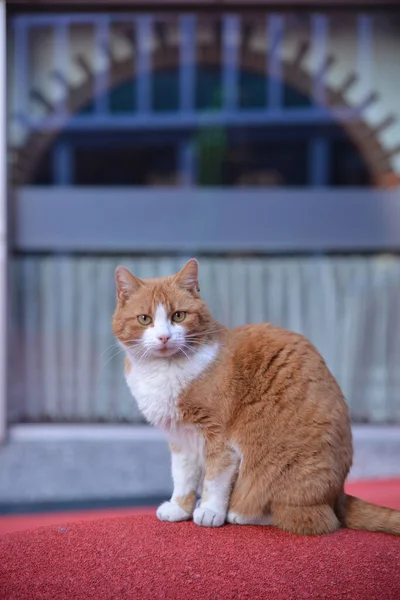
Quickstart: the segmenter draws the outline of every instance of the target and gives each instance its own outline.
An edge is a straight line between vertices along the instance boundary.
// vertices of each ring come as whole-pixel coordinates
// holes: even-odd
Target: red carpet
[[[140,514],[155,514],[156,507],[146,507],[144,508],[119,508],[87,509],[78,511],[58,512],[27,514],[6,515],[0,516],[0,535],[34,528],[46,525],[63,525],[68,522],[99,519],[105,517],[124,516],[128,516]],[[373,480],[351,481],[346,484],[346,491],[351,494],[376,504],[400,510],[400,478],[391,478],[393,479]]]
[[[155,515],[157,506],[152,507],[132,508],[115,508],[93,509],[77,510],[64,512],[60,512],[8,515],[0,516],[0,535],[22,531],[39,527],[52,525],[57,526],[63,526],[67,523],[82,521],[89,521],[109,517],[119,517],[141,515]]]
[[[155,509],[115,508],[106,510],[34,515],[11,515],[0,518],[0,600],[125,600],[168,600],[243,599],[302,600],[307,598],[333,600],[396,600],[400,598],[400,539],[391,536],[344,530],[330,536],[315,538],[302,538],[283,533],[275,529],[226,526],[218,530],[199,529],[190,523],[164,524],[157,521],[154,515]],[[400,479],[350,482],[346,487],[348,492],[375,503],[400,509]],[[40,525],[48,525],[35,530],[3,535]]]
[[[191,523],[170,524],[158,522],[155,516],[134,516],[70,524],[66,527],[51,526],[0,537],[0,587],[2,600],[107,600],[112,599],[163,600],[249,599],[298,600],[307,598],[333,600],[398,600],[400,596],[400,539],[392,536],[344,530],[330,536],[312,537],[299,537],[281,532],[274,528],[230,526],[215,530],[197,527]]]

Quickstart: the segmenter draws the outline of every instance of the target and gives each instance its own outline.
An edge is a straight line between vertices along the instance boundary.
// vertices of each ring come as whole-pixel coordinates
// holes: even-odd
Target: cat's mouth
[[[154,355],[160,357],[168,357],[178,353],[179,351],[179,346],[164,346],[153,349],[153,353]]]

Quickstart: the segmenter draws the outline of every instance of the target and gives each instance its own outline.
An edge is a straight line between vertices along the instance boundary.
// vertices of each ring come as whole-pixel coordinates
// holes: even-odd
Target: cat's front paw
[[[193,516],[193,521],[198,525],[208,527],[219,527],[223,525],[225,521],[225,514],[217,512],[209,508],[203,508],[200,506],[195,509]]]
[[[158,507],[156,514],[159,520],[163,521],[176,522],[188,520],[191,518],[191,514],[188,513],[184,510],[177,504],[170,501],[166,501]]]

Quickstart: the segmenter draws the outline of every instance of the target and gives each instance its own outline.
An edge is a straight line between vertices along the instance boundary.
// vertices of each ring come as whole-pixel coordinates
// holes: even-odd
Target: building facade
[[[384,8],[284,9],[278,4],[245,9],[233,4],[213,11],[199,4],[177,10],[138,8],[131,4],[118,11],[111,8],[27,11],[23,6],[9,10],[7,25],[8,154],[9,158],[11,233],[8,422],[137,422],[141,420],[122,379],[122,357],[113,341],[110,323],[115,301],[113,271],[121,261],[142,277],[172,273],[193,253],[201,259],[202,292],[218,318],[229,326],[268,320],[306,334],[318,347],[342,386],[356,421],[389,422],[400,421],[400,191],[400,108],[398,97],[400,42],[400,13]]]

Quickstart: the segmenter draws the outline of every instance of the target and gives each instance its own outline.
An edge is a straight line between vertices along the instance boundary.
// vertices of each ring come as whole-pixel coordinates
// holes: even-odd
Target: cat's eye
[[[186,312],[182,311],[178,311],[172,314],[172,321],[178,323],[183,321],[184,320],[186,316]]]
[[[152,321],[151,317],[150,317],[147,315],[139,315],[137,318],[139,323],[144,326],[145,326],[149,325]]]

